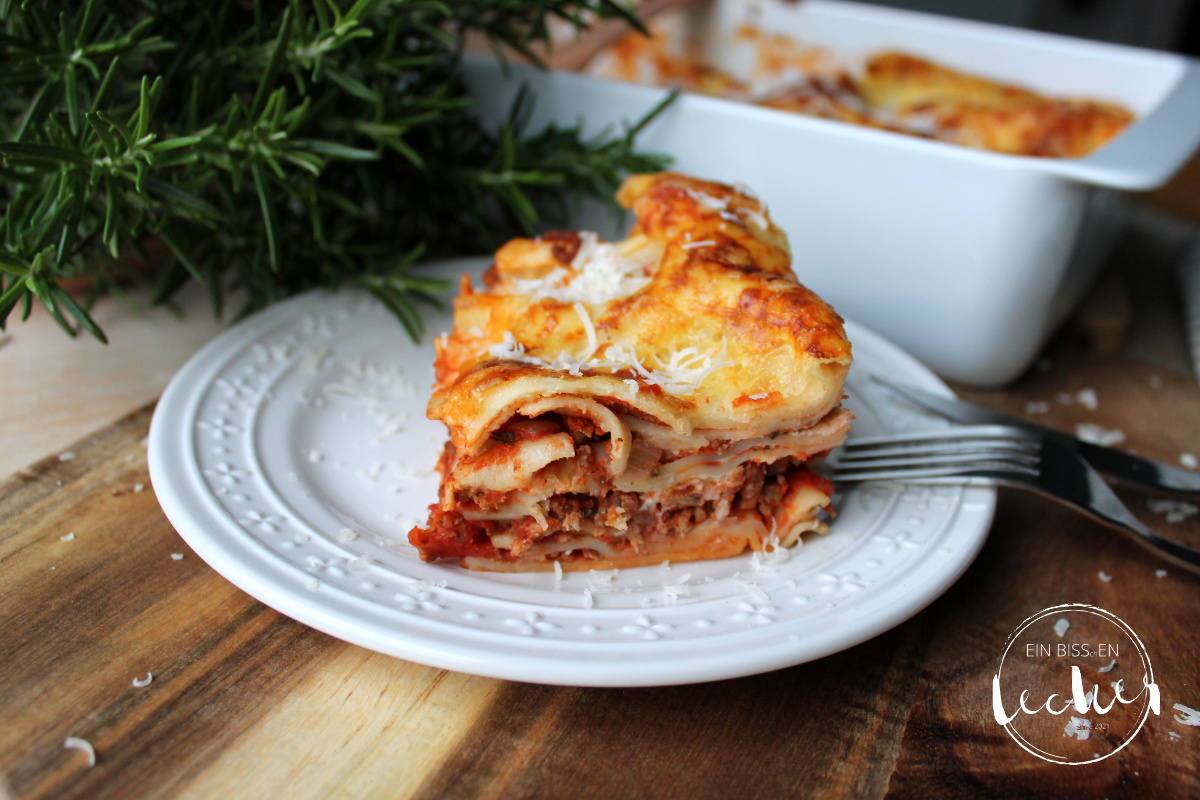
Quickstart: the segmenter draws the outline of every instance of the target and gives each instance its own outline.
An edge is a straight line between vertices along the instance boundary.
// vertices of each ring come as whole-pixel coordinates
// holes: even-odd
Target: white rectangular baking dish
[[[1115,234],[1113,190],[1146,190],[1162,185],[1200,144],[1200,64],[1186,57],[833,0],[778,1],[718,0],[696,22],[705,35],[710,63],[737,72],[739,56],[726,37],[745,21],[765,32],[784,33],[803,44],[827,46],[849,61],[885,49],[901,49],[955,68],[1063,96],[1080,96],[1124,104],[1139,118],[1110,143],[1083,159],[1015,157],[698,95],[684,95],[641,133],[639,148],[671,154],[676,170],[712,179],[749,184],[767,203],[773,218],[790,237],[797,275],[845,315],[882,333],[950,379],[983,386],[1008,384],[1025,370],[1087,286]],[[519,87],[527,84],[537,97],[530,126],[578,124],[589,134],[640,118],[664,98],[664,90],[562,72],[545,72],[472,59],[465,67],[478,115],[490,125],[506,118]]]

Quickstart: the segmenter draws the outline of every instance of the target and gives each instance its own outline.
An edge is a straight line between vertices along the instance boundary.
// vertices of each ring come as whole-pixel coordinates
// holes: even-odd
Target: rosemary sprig
[[[527,130],[528,97],[519,98],[508,125],[496,135],[481,128],[469,114],[469,100],[457,72],[464,34],[478,29],[503,46],[531,55],[530,44],[546,40],[553,18],[582,26],[589,18],[633,17],[621,0],[355,0],[226,0],[200,4],[185,0],[0,0],[0,167],[5,201],[0,226],[0,330],[18,306],[24,318],[38,301],[71,336],[82,330],[105,340],[87,311],[96,298],[126,282],[146,282],[146,265],[155,265],[153,301],[162,304],[191,279],[208,284],[215,314],[221,314],[231,288],[246,298],[239,317],[295,292],[356,280],[384,303],[415,338],[423,329],[417,303],[434,302],[443,282],[419,270],[421,255],[486,249],[517,230],[525,232],[584,192],[610,197],[624,172],[661,169],[665,159],[635,152],[635,129],[585,140],[580,129]],[[81,302],[67,290],[67,282],[88,288]]]

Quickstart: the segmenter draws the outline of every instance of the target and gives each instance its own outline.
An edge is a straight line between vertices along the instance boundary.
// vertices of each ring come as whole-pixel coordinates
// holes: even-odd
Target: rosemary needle
[[[636,152],[633,129],[586,139],[579,128],[532,131],[525,126],[533,98],[520,97],[504,130],[489,133],[474,121],[458,70],[464,36],[474,30],[522,54],[549,38],[550,23],[621,17],[637,22],[620,0],[470,0],[448,3],[437,0],[228,0],[199,4],[178,0],[50,0],[20,3],[0,1],[4,69],[0,79],[0,167],[4,198],[0,252],[0,331],[13,310],[41,302],[71,336],[81,330],[106,340],[87,310],[96,297],[125,283],[153,283],[153,301],[163,303],[188,281],[207,282],[217,314],[232,287],[247,299],[242,315],[298,291],[359,281],[381,300],[415,338],[423,329],[416,306],[435,299],[440,280],[421,271],[418,255],[479,251],[560,215],[580,193],[610,197],[624,172],[662,169],[665,158]]]

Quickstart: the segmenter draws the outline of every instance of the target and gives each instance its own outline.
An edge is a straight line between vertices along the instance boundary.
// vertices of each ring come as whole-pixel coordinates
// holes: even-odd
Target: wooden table
[[[929,609],[873,640],[818,661],[754,677],[691,686],[612,690],[527,685],[442,671],[376,654],[297,624],[237,590],[196,557],[165,520],[149,483],[144,446],[152,404],[64,448],[75,456],[61,461],[54,451],[0,485],[0,798],[424,797],[721,798],[801,796],[896,797],[1200,797],[1200,729],[1176,722],[1174,703],[1200,709],[1200,577],[1164,565],[1124,537],[1035,496],[1004,491],[987,545],[967,574]],[[1049,764],[1021,750],[992,719],[991,681],[1007,637],[1022,620],[1041,609],[1066,602],[1098,605],[1118,615],[1139,634],[1153,663],[1163,706],[1124,751],[1092,765]],[[1104,328],[1086,314],[1048,349],[1046,364],[1006,391],[966,393],[979,402],[1021,414],[1047,403],[1038,420],[1067,430],[1084,421],[1126,431],[1128,448],[1176,464],[1182,453],[1200,454],[1200,389],[1176,350],[1150,347],[1159,364],[1129,351],[1101,354],[1079,334]],[[1200,515],[1170,524],[1138,498],[1131,501],[1157,528],[1200,544]],[[1163,328],[1161,297],[1149,319],[1135,295],[1133,331],[1123,340],[1136,346],[1144,326]],[[88,740],[95,748],[96,764],[63,743],[68,735]],[[1084,389],[1094,390],[1099,405],[1091,410],[1076,400]],[[1126,263],[1138,263],[1139,243],[1126,244]]]

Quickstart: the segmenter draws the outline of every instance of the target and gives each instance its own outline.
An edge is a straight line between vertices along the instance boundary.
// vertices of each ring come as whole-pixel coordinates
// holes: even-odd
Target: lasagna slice
[[[810,469],[810,462],[844,441],[852,416],[839,405],[852,354],[839,316],[792,274],[788,243],[757,198],[745,191],[672,173],[631,176],[616,196],[637,218],[628,239],[606,243],[590,233],[557,232],[505,244],[477,288],[464,276],[456,303],[454,331],[437,342],[436,380],[427,415],[446,424],[451,435],[440,462],[442,485],[426,526],[413,529],[408,537],[424,559],[455,558],[468,568],[505,571],[606,568],[721,557],[794,544],[804,531],[824,531],[821,512],[829,507],[833,485]]]

